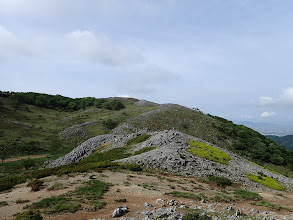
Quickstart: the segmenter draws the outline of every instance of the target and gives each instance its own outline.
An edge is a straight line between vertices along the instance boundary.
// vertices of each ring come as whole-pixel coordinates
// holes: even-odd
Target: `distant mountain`
[[[293,135],[293,127],[291,122],[270,123],[258,122],[242,121],[240,122],[236,122],[236,124],[241,125],[243,125],[257,131],[262,134],[265,135],[274,135],[278,136]]]
[[[293,151],[293,135],[280,136],[270,135],[266,135],[266,137],[267,137],[279,145],[283,146],[284,147],[289,150]]]

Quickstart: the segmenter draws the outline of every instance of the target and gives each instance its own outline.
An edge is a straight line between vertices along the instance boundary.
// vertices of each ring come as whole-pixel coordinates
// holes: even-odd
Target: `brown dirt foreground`
[[[284,210],[279,211],[260,206],[251,205],[251,201],[235,201],[227,203],[223,202],[219,203],[211,202],[202,203],[193,199],[181,198],[165,195],[166,192],[175,191],[188,192],[197,194],[202,193],[209,198],[213,197],[221,191],[231,195],[235,187],[229,187],[224,190],[212,184],[207,184],[191,178],[176,176],[168,176],[160,174],[135,173],[131,172],[115,172],[105,171],[102,173],[92,173],[59,177],[53,176],[41,179],[45,182],[45,188],[37,192],[31,192],[30,188],[26,186],[27,183],[19,185],[12,190],[7,192],[0,193],[0,201],[5,201],[9,204],[0,208],[0,219],[15,219],[14,215],[24,211],[23,207],[46,198],[54,196],[58,196],[71,191],[85,182],[92,178],[111,183],[113,184],[103,196],[103,200],[108,204],[103,208],[96,211],[89,211],[86,207],[74,213],[43,214],[45,220],[69,220],[73,219],[77,220],[92,219],[112,219],[112,212],[118,207],[126,204],[129,208],[129,212],[123,217],[135,217],[141,220],[145,215],[137,213],[148,210],[150,211],[156,208],[162,208],[161,204],[154,203],[159,197],[167,201],[174,199],[188,207],[192,207],[196,205],[202,206],[206,210],[211,209],[218,212],[228,212],[226,208],[232,205],[235,210],[242,209],[243,213],[250,215],[256,215],[261,217],[265,211],[273,211],[275,219],[293,219],[290,211]],[[260,193],[264,200],[283,206],[285,206],[293,210],[293,193],[285,192],[281,193],[268,191]],[[62,183],[66,188],[50,191],[46,189],[57,182]],[[146,202],[151,204],[155,207],[149,208],[143,207]],[[259,210],[260,214],[255,214],[250,211],[253,208]],[[16,203],[18,199],[30,201],[26,203]],[[126,199],[126,202],[122,203],[114,202],[118,199]],[[185,208],[176,210],[186,212]]]

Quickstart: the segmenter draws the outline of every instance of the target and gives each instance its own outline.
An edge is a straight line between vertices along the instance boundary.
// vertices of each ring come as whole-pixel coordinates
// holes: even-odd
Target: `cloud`
[[[122,92],[131,94],[142,93],[149,93],[157,91],[171,80],[176,78],[177,76],[168,70],[159,66],[155,64],[145,64],[139,68],[128,73],[119,75],[118,77],[117,84],[118,90]]]
[[[288,87],[290,88],[283,89],[283,90],[280,96],[280,101],[281,103],[286,105],[293,106],[293,87]]]
[[[143,59],[143,55],[133,48],[122,44],[118,44],[109,40],[107,36],[104,34],[97,35],[92,31],[87,30],[83,31],[79,30],[76,30],[65,35],[65,39],[67,39],[71,44],[76,55],[80,55],[85,58],[95,62],[110,66],[114,66],[121,65],[137,63],[141,62]]]
[[[268,96],[263,96],[259,97],[259,105],[262,106],[268,106],[274,104],[274,102],[273,98],[272,98]]]
[[[254,118],[252,116],[248,115],[242,115],[239,117],[249,119]]]
[[[11,32],[5,27],[0,25],[0,49],[1,47],[0,54],[0,59],[15,58],[15,56],[23,56],[32,55],[36,52],[32,46]]]
[[[270,118],[276,116],[276,113],[274,112],[264,112],[259,116],[262,118]]]

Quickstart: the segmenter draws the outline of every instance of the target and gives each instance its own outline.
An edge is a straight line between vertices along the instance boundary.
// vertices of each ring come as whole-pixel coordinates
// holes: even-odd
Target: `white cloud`
[[[283,90],[280,97],[280,102],[283,104],[292,106],[293,104],[293,87],[288,87],[290,88],[283,89]]]
[[[239,117],[249,119],[254,118],[252,116],[248,115],[242,115]]]
[[[274,104],[274,102],[273,98],[272,98],[268,96],[263,96],[259,97],[259,105],[264,106],[268,106]]]
[[[262,118],[270,118],[276,116],[276,113],[274,112],[264,112],[259,116]]]
[[[87,30],[84,31],[76,30],[65,35],[65,39],[71,42],[75,53],[84,57],[85,58],[95,62],[102,63],[102,64],[112,66],[129,64],[138,63],[143,60],[142,54],[130,46],[126,46],[122,44],[116,44],[115,42],[111,42],[105,34],[101,34],[97,36],[94,32]]]
[[[11,58],[15,58],[15,56],[25,56],[34,54],[36,52],[33,48],[33,46],[23,40],[8,30],[3,26],[0,25],[0,49],[1,47],[0,54],[0,59]]]
[[[154,92],[160,89],[163,85],[167,84],[170,80],[176,78],[177,76],[166,69],[154,64],[144,64],[144,65],[139,68],[139,69],[131,71],[131,72],[124,74],[118,76],[117,86],[120,91],[132,94],[141,93],[147,93]]]
[[[131,97],[127,94],[121,94],[116,97],[129,98]]]

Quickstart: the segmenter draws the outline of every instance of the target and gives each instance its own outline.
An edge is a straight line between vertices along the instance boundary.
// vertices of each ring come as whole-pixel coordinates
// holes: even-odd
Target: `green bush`
[[[40,213],[40,211],[29,210],[29,211],[24,212],[16,216],[16,220],[42,220],[43,218]]]
[[[135,171],[142,171],[143,170],[141,166],[137,164],[127,164],[126,167],[128,170]]]
[[[114,121],[111,119],[107,119],[107,120],[102,122],[103,126],[108,129],[114,129],[116,126],[117,128],[118,122]]]
[[[30,168],[35,166],[35,161],[30,158],[27,158],[29,159],[23,160],[23,165],[26,170],[28,170]]]
[[[218,185],[219,186],[225,187],[226,186],[231,186],[232,184],[231,180],[225,177],[212,176],[208,177],[208,179],[209,181],[214,183]]]
[[[9,204],[5,201],[0,201],[0,207],[7,206]]]
[[[34,180],[27,184],[28,187],[31,187],[31,191],[39,191],[44,182],[40,180],[36,179],[37,180]]]
[[[16,176],[10,176],[4,177],[0,179],[0,192],[11,189],[12,188],[16,185],[19,184],[23,183],[27,180],[26,179],[25,177],[18,176],[14,175]]]
[[[125,108],[124,104],[120,101],[118,100],[114,100],[105,104],[104,105],[105,108],[111,110],[119,110]]]

